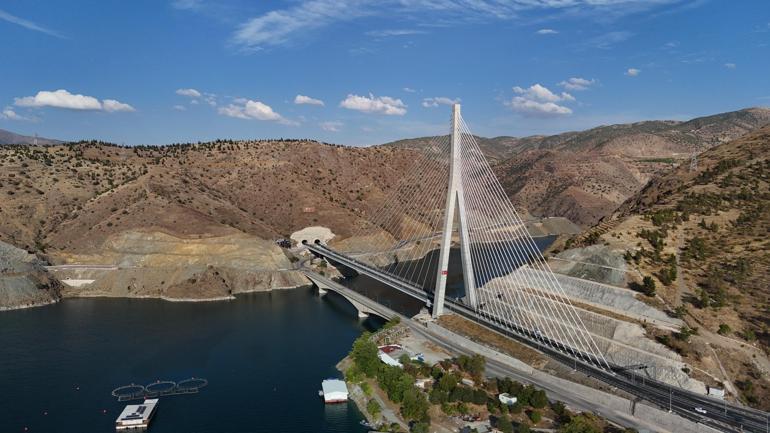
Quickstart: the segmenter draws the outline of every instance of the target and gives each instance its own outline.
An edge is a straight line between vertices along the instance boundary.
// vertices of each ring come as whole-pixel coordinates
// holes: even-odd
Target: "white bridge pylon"
[[[444,313],[444,304],[453,229],[454,215],[458,214],[460,246],[460,251],[466,300],[470,307],[475,308],[477,304],[475,282],[471,258],[467,216],[465,209],[465,202],[461,170],[461,152],[460,148],[461,134],[461,112],[460,104],[453,104],[452,111],[449,168],[449,181],[439,259],[438,272],[434,291],[433,318],[438,317]]]
[[[609,369],[604,353],[607,349],[606,342],[597,343],[582,320],[596,320],[573,306],[493,171],[479,145],[461,115],[460,104],[455,104],[452,109],[449,134],[400,144],[407,152],[392,152],[393,164],[406,164],[410,167],[396,179],[378,178],[379,182],[350,192],[358,195],[362,205],[377,203],[372,209],[355,209],[360,217],[351,235],[333,245],[334,251],[367,267],[369,273],[398,286],[425,301],[432,296],[432,314],[435,319],[445,313],[445,303],[461,304],[479,319],[554,348],[573,357]],[[460,290],[449,271],[450,254],[453,246],[459,247],[464,289]],[[391,152],[392,148],[377,151]]]

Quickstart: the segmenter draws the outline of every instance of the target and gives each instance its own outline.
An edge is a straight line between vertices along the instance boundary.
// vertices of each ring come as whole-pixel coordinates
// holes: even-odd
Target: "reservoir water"
[[[363,417],[353,403],[325,406],[317,394],[322,379],[339,375],[334,365],[347,354],[354,339],[367,328],[371,330],[383,324],[376,319],[358,320],[351,305],[335,295],[319,298],[310,288],[240,296],[236,301],[204,303],[174,303],[157,300],[119,299],[68,299],[51,306],[0,313],[0,433],[31,432],[60,433],[114,432],[114,421],[126,403],[120,403],[109,394],[113,388],[130,383],[147,384],[157,380],[180,380],[193,376],[206,378],[210,382],[199,394],[161,397],[157,414],[151,426],[150,433],[329,432],[366,432],[359,422]]]

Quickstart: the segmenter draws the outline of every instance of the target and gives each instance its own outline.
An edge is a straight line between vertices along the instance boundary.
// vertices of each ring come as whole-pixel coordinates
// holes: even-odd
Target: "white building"
[[[157,407],[158,399],[146,399],[141,405],[127,405],[116,421],[116,430],[128,430],[137,429],[142,430],[147,429]]]
[[[510,394],[506,393],[500,393],[498,397],[499,401],[504,404],[509,405],[514,405],[517,401],[517,397],[511,396]]]
[[[327,379],[322,382],[322,392],[325,403],[335,403],[346,402],[348,399],[348,390],[345,382],[337,379]]]
[[[380,350],[379,352],[378,350],[378,356],[381,361],[387,365],[401,368],[403,367],[401,363],[397,360],[392,357],[388,354]]]

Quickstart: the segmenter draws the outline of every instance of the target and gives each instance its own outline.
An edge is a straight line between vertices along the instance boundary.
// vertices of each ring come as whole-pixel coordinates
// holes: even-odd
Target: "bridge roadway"
[[[489,317],[483,316],[468,308],[456,300],[446,299],[446,306],[452,311],[484,326],[528,345],[546,354],[560,362],[612,386],[653,403],[664,409],[673,411],[684,418],[707,425],[721,431],[737,433],[747,431],[759,433],[770,433],[770,414],[754,409],[740,406],[670,385],[627,370],[620,370],[623,366],[611,365],[609,370],[600,367],[598,362],[590,355],[567,348],[560,342],[551,340],[526,329],[507,323],[512,329],[507,328]],[[377,280],[426,303],[428,307],[431,303],[429,295],[411,282],[391,275],[318,244],[307,243],[308,250]],[[704,409],[706,413],[702,414],[695,411],[695,407]]]

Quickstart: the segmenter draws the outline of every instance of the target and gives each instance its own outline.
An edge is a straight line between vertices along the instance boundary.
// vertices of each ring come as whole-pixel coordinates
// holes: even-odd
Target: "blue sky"
[[[449,102],[461,101],[465,118],[476,134],[488,136],[544,134],[647,119],[682,119],[754,106],[770,106],[770,1],[666,0],[319,0],[307,1],[185,0],[144,0],[54,1],[2,0],[0,10],[0,129],[64,139],[96,138],[126,144],[158,144],[226,138],[307,138],[352,145],[374,144],[401,138],[444,133],[448,130]]]

